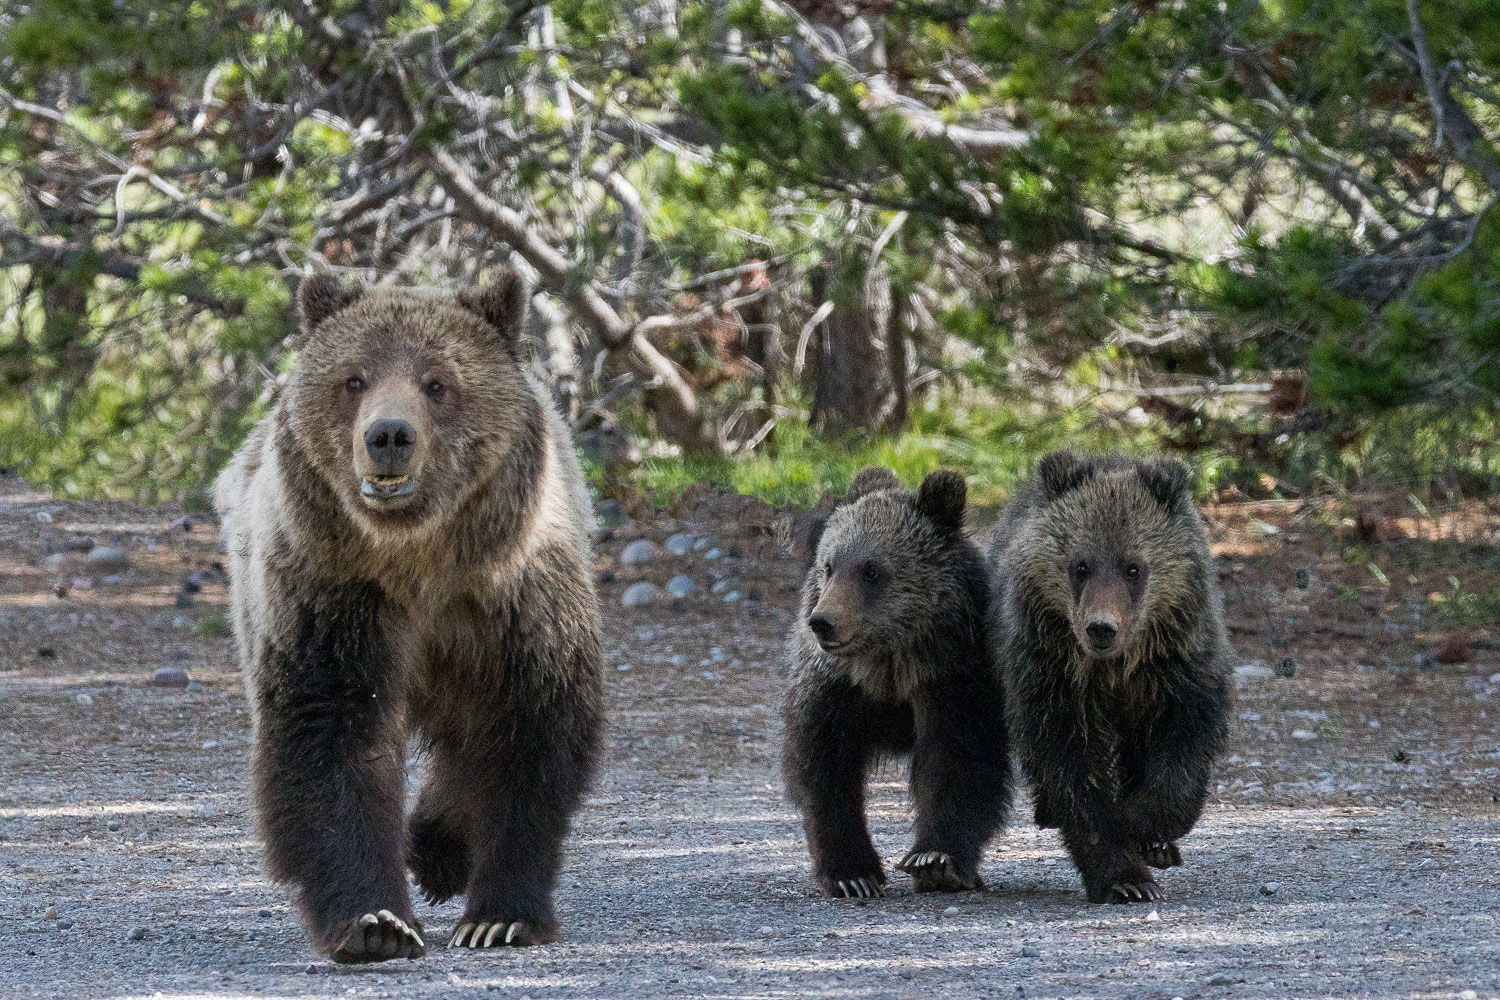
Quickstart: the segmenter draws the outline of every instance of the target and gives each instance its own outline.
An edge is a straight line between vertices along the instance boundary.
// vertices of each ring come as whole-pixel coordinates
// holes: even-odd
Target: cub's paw
[[[390,910],[383,909],[373,913],[367,913],[348,922],[330,937],[335,943],[330,951],[330,956],[334,962],[346,964],[375,962],[399,958],[415,959],[425,956],[426,948],[419,927],[398,917]]]
[[[520,947],[553,943],[557,937],[557,931],[555,927],[528,920],[489,920],[467,916],[461,922],[448,943],[448,948],[481,948]]]
[[[1142,852],[1145,863],[1153,868],[1164,869],[1179,866],[1183,864],[1181,853],[1175,843],[1169,842],[1158,842],[1144,845]]]
[[[1165,894],[1159,885],[1148,876],[1139,876],[1114,882],[1110,887],[1106,898],[1107,902],[1122,904],[1140,902],[1152,902],[1165,898]]]
[[[861,899],[880,898],[885,896],[885,875],[878,871],[868,875],[842,878],[835,878],[831,876],[822,876],[818,878],[819,886],[824,895],[834,898]]]
[[[967,876],[961,875],[949,854],[936,851],[911,851],[894,867],[912,876],[915,891],[919,893],[934,892],[954,892],[974,890],[983,888],[983,884],[977,873]]]

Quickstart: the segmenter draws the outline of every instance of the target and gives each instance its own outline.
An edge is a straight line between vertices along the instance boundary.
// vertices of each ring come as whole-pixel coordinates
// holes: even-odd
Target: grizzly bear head
[[[1202,525],[1191,498],[1187,472],[1181,464],[1170,460],[1140,461],[1112,456],[1080,457],[1064,450],[1044,457],[1037,472],[1044,503],[1033,519],[1033,529],[1015,541],[1021,556],[1018,594],[1054,620],[1064,621],[1085,661],[1124,661],[1128,667],[1155,652],[1175,649],[1190,640],[1210,596],[1206,575],[1209,556]]]
[[[884,476],[862,472],[853,500],[833,511],[817,543],[814,565],[810,569],[804,595],[804,621],[824,653],[840,658],[890,652],[919,642],[936,628],[957,603],[953,547],[962,543],[966,485],[961,474],[943,469],[928,475],[915,495],[900,488],[893,474],[880,469]]]
[[[517,349],[526,301],[522,282],[516,274],[502,269],[481,288],[450,293],[427,290],[352,287],[325,273],[306,277],[300,288],[300,310],[306,343],[291,377],[287,398],[294,435],[310,463],[358,523],[369,529],[418,524],[455,509],[496,469],[536,418],[537,402],[528,389]]]

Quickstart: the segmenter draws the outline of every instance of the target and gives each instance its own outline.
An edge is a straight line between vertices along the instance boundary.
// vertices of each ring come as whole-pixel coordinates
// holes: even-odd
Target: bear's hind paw
[[[951,856],[941,851],[914,851],[908,853],[895,867],[912,876],[915,892],[955,892],[982,889],[983,884],[977,873],[967,878],[959,874]]]
[[[522,920],[506,921],[465,920],[461,922],[448,944],[448,948],[464,948],[519,947],[549,943],[555,940],[556,933],[529,921]]]
[[[1111,885],[1108,896],[1111,903],[1153,902],[1165,898],[1165,894],[1159,885],[1148,877],[1117,881]]]
[[[820,887],[825,895],[835,898],[858,899],[881,898],[886,895],[883,875],[876,875],[844,879],[824,878],[819,880]]]
[[[343,933],[333,936],[337,942],[329,953],[333,961],[342,964],[366,963],[401,958],[415,959],[423,957],[426,952],[425,944],[417,927],[398,917],[391,910],[383,909],[373,913],[367,913],[348,922]]]
[[[1145,845],[1143,849],[1143,858],[1146,864],[1154,868],[1163,869],[1179,866],[1183,863],[1181,853],[1175,843],[1165,841]]]

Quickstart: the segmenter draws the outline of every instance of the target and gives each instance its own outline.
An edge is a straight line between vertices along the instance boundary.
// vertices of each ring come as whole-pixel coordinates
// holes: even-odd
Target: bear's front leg
[[[884,896],[886,878],[870,837],[865,814],[865,782],[874,750],[869,731],[874,725],[875,710],[861,694],[847,683],[836,681],[794,689],[786,705],[783,771],[789,797],[801,811],[816,882],[824,895],[836,898],[867,898]]]
[[[507,651],[499,660],[500,682],[488,692],[472,692],[463,723],[435,739],[434,780],[442,783],[448,800],[459,804],[455,814],[468,817],[466,842],[470,865],[466,909],[449,941],[449,947],[481,948],[546,944],[556,940],[559,928],[552,901],[571,817],[581,803],[595,765],[602,726],[600,656],[595,635],[589,631],[564,648],[526,641],[527,635],[514,628],[504,635]]]
[[[1003,824],[1011,796],[1011,771],[1001,683],[984,676],[962,675],[948,677],[919,692],[914,702],[915,740],[911,768],[911,788],[916,807],[915,845],[896,867],[912,875],[916,892],[975,890],[984,887],[978,872],[981,850]]]
[[[268,638],[252,676],[258,712],[254,765],[254,790],[272,878],[295,886],[299,905],[315,947],[341,964],[423,956],[426,948],[410,907],[402,858],[403,756],[401,743],[398,670],[378,594],[371,588],[324,588],[286,616],[290,627]]]

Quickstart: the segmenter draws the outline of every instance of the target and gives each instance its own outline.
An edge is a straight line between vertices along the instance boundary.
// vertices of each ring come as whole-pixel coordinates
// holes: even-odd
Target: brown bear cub
[[[1022,768],[1032,787],[1038,826],[1059,827],[1092,903],[1146,901],[1163,896],[1148,869],[1182,864],[1176,841],[1192,829],[1205,803],[1211,767],[1226,741],[1228,644],[1204,526],[1191,500],[1186,470],[1173,461],[1142,462],[1115,456],[1082,458],[1060,451],[1041,460],[1038,479],[1024,485],[1002,515],[993,539],[995,626]]]
[[[792,802],[801,810],[817,885],[830,897],[884,896],[885,875],[865,822],[865,784],[869,771],[883,757],[910,754],[910,783],[916,814],[914,846],[896,867],[912,875],[917,892],[979,889],[980,851],[1002,825],[1011,793],[1002,680],[994,660],[987,616],[989,586],[983,558],[962,530],[967,488],[961,475],[943,470],[929,475],[915,495],[903,489],[888,470],[870,470],[860,475],[844,504],[833,511],[809,549],[815,556],[803,584],[801,614],[791,634],[792,685],[785,703],[784,775]]]
[[[293,885],[314,945],[340,963],[423,956],[426,948],[408,896],[405,866],[432,902],[467,893],[467,907],[449,946],[515,946],[552,942],[558,931],[552,901],[565,836],[598,754],[602,697],[599,615],[587,545],[592,518],[580,466],[566,426],[518,357],[524,294],[520,280],[506,271],[482,289],[458,292],[347,288],[328,275],[306,278],[299,297],[307,342],[283,395],[218,480],[215,492],[231,563],[231,605],[254,721],[253,784],[272,877]],[[403,826],[405,737],[419,733],[430,753],[431,771],[408,824]]]

